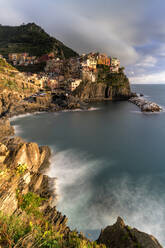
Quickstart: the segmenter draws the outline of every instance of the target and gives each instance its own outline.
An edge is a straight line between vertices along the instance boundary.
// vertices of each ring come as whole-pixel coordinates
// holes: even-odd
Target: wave
[[[100,108],[96,107],[90,107],[92,108],[84,109],[79,109],[81,108],[70,110],[64,110],[60,111],[65,113],[66,112],[81,112],[94,111],[100,110]]]
[[[23,132],[23,130],[20,125],[13,125],[16,137],[17,136],[21,136]]]
[[[11,122],[16,120],[21,119],[26,117],[38,115],[46,113],[47,112],[33,112],[35,113],[30,113],[22,114],[15,116],[9,118],[9,119]]]
[[[95,160],[89,154],[74,150],[70,150],[60,151],[53,146],[54,152],[52,159],[51,167],[48,173],[49,176],[57,179],[55,185],[58,196],[57,208],[69,218],[69,226],[72,228],[76,228],[79,230],[100,230],[106,226],[115,223],[118,216],[123,217],[127,224],[140,230],[153,235],[157,237],[160,242],[165,244],[165,239],[164,235],[165,229],[165,210],[165,199],[160,199],[160,196],[154,195],[151,192],[152,180],[148,177],[144,177],[138,180],[136,184],[134,182],[132,178],[125,174],[120,177],[108,174],[109,168],[115,167],[117,162],[113,161]]]

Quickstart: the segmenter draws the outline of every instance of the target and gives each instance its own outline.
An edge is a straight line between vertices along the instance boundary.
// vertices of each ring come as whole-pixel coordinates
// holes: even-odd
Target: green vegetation
[[[1,247],[7,247],[5,248],[15,247],[15,244],[23,237],[31,231],[31,225],[30,225],[27,223],[22,221],[21,218],[17,217],[18,216],[13,215],[9,217],[4,215],[1,212],[0,214],[0,243]]]
[[[124,87],[127,85],[129,85],[129,81],[126,75],[122,72],[120,73],[112,73],[107,75],[107,80],[109,84],[113,86]]]
[[[44,199],[39,196],[36,194],[32,192],[28,192],[27,194],[23,195],[18,191],[20,190],[17,190],[17,194],[18,202],[19,207],[28,214],[32,214],[36,216],[41,214],[40,213],[39,208]]]
[[[18,86],[16,82],[14,81],[16,80],[4,79],[0,81],[0,88],[8,88],[8,89],[17,91],[18,90]]]
[[[27,165],[25,164],[18,164],[18,165],[16,169],[19,174],[20,174],[24,173],[27,169]]]
[[[12,248],[20,247],[47,248],[106,248],[102,245],[98,245],[94,242],[89,242],[88,240],[84,239],[76,232],[71,232],[66,236],[59,232],[55,231],[54,227],[47,221],[41,220],[38,223],[37,219],[31,221],[27,217],[27,221],[24,221],[22,218],[15,215],[11,216],[11,217],[3,215],[4,214],[0,213],[0,243],[1,247]]]
[[[67,47],[61,42],[52,37],[48,34],[40,27],[38,26],[34,23],[30,23],[26,25],[24,25],[24,24],[20,26],[4,26],[0,25],[0,54],[1,54],[7,58],[9,53],[20,53],[27,52],[31,55],[38,56],[51,52],[53,52],[58,55],[56,56],[63,57],[67,58],[77,56],[78,54],[71,49]]]
[[[1,75],[0,84],[0,89],[8,88],[8,89],[12,90],[16,90],[16,91],[18,90],[18,86],[15,80],[14,79],[15,75],[15,71],[16,69],[9,64],[7,63],[5,59],[0,59],[0,77]]]
[[[97,245],[96,242],[91,242],[75,231],[65,234],[60,230],[56,231],[56,226],[51,223],[40,211],[39,207],[41,206],[43,199],[36,194],[31,192],[26,193],[28,194],[22,195],[19,190],[15,193],[17,194],[18,204],[19,208],[23,211],[21,215],[18,216],[15,214],[11,216],[5,216],[1,211],[0,216],[0,246],[8,248],[25,247],[30,247],[39,248],[37,247],[46,248],[106,248],[102,245]]]
[[[119,73],[110,73],[109,68],[109,66],[103,65],[99,65],[98,68],[98,83],[107,83],[109,86],[124,87],[127,85],[129,85],[129,81],[127,77],[124,73],[123,70],[124,72],[124,67],[123,67],[119,69]]]
[[[2,68],[4,72],[4,69],[9,70],[15,70],[15,68],[9,64],[7,63],[5,59],[0,58],[0,71],[1,73]]]

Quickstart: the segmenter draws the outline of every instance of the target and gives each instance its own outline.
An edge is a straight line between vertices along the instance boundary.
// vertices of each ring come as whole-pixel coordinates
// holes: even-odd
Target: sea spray
[[[65,110],[60,111],[63,113],[72,112],[80,112],[93,111],[97,111],[101,109],[102,108],[95,107],[92,107],[84,109],[77,108],[79,109],[74,109],[68,110],[67,109]]]
[[[22,114],[15,116],[9,118],[11,122],[13,121],[27,117],[34,116],[39,114],[43,114],[47,112],[33,112],[35,113],[30,113]]]
[[[98,161],[92,160],[89,154],[74,150],[68,150],[64,151],[57,151],[53,154],[51,167],[48,173],[49,177],[57,177],[56,185],[56,189],[59,196],[57,206],[57,208],[69,217],[69,226],[85,232],[88,228],[88,233],[99,230],[107,225],[113,224],[118,216],[122,216],[129,225],[133,227],[134,226],[147,233],[154,235],[163,243],[165,243],[164,235],[165,227],[164,229],[165,214],[164,203],[165,199],[159,199],[158,196],[150,194],[150,190],[151,178],[147,176],[142,178],[132,187],[134,183],[130,177],[126,174],[117,180],[110,178],[105,184],[97,185],[97,178],[101,173],[101,168],[103,161]],[[111,166],[115,166],[115,162],[111,161]],[[92,184],[95,180],[96,185]]]
[[[36,142],[41,145],[48,145],[55,148],[54,166],[58,171],[58,178],[55,172],[53,177],[56,177],[57,189],[59,196],[58,209],[61,209],[69,218],[69,225],[80,230],[84,230],[89,229],[93,231],[97,229],[99,230],[109,224],[113,224],[116,220],[117,216],[121,215],[130,226],[138,228],[143,231],[148,232],[154,235],[164,244],[165,222],[164,214],[165,212],[165,193],[164,195],[165,177],[164,163],[165,159],[164,146],[165,135],[164,128],[165,114],[153,115],[134,114],[130,111],[137,110],[136,106],[127,102],[107,102],[101,105],[101,111],[87,111],[63,113],[61,112],[57,115],[53,113],[31,116],[13,121],[13,124],[21,127],[23,131],[21,136],[27,140]],[[155,101],[162,105],[165,105],[163,90],[162,89]],[[60,185],[58,180],[63,180]],[[56,159],[59,165],[56,167]],[[93,168],[90,173],[89,168]],[[160,97],[161,101],[157,101]]]

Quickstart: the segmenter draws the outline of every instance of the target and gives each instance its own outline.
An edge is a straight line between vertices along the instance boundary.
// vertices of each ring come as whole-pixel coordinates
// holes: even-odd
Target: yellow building
[[[71,82],[71,91],[73,91],[79,86],[82,81],[81,79],[77,79]]]

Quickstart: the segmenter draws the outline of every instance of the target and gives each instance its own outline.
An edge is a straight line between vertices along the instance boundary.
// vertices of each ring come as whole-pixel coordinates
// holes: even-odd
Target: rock
[[[7,148],[4,144],[0,143],[0,163],[3,163],[5,160],[9,152]]]
[[[1,118],[0,121],[0,141],[1,141],[7,136],[14,135],[14,129],[10,124],[9,120],[5,118]]]
[[[102,230],[98,240],[97,239],[97,243],[102,244],[100,243],[105,244],[107,248],[156,248],[163,248],[159,243],[154,237],[143,232],[141,232],[134,228],[133,229],[128,226],[127,227],[122,219],[123,218],[118,217],[117,221],[114,225],[106,227],[104,230]]]
[[[155,103],[148,103],[141,106],[141,111],[144,112],[160,112],[162,109],[160,106]]]
[[[40,166],[39,170],[40,172],[44,172],[48,167],[49,169],[50,162],[49,160],[51,155],[51,151],[49,147],[47,146],[42,146],[39,148],[40,152]]]
[[[124,84],[126,85],[122,87],[118,86],[113,86],[109,83],[96,83],[88,82],[86,83],[81,83],[83,84],[74,91],[76,92],[73,92],[74,95],[84,101],[88,100],[92,101],[101,100],[125,100],[130,98],[131,97],[131,93],[129,84]]]
[[[117,73],[109,73],[109,70],[105,70],[105,68],[97,68],[96,76],[96,80],[94,82],[90,79],[83,79],[83,82],[73,91],[73,95],[84,101],[88,100],[91,101],[95,101],[100,100],[98,101],[105,100],[126,100],[130,98],[132,93],[131,92],[130,85],[129,81],[127,77],[123,72]]]
[[[10,167],[13,168],[18,168],[16,167],[20,164],[26,164],[28,170],[35,172],[39,171],[40,167],[44,168],[44,166],[48,166],[49,164],[48,159],[49,161],[50,155],[50,150],[49,148],[45,146],[46,147],[39,148],[37,144],[35,143],[27,143],[13,144],[12,146],[10,141],[10,145],[8,144],[9,147],[14,149],[9,150],[11,151],[10,152],[4,162]]]
[[[54,224],[55,227],[55,231],[65,233],[63,234],[67,234],[70,230],[67,226],[66,224],[67,222],[67,217],[62,215],[61,214],[61,213],[57,211],[55,207],[53,208],[47,207],[44,212],[47,217],[48,215],[48,220],[53,224]]]
[[[157,104],[153,102],[151,102],[145,99],[146,98],[138,97],[133,97],[128,100],[138,106],[141,110],[143,112],[158,112],[162,111],[162,108]]]
[[[7,154],[8,150],[6,146],[4,144],[0,143],[0,156],[5,156]]]

